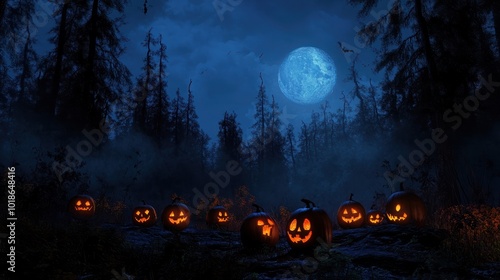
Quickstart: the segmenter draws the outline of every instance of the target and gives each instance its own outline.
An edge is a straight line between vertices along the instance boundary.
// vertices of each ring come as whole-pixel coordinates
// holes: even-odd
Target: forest
[[[347,0],[359,11],[357,20],[366,24],[356,32],[364,47],[377,49],[374,70],[382,79],[373,79],[360,74],[359,45],[349,45],[339,51],[349,59],[349,68],[343,70],[351,89],[337,94],[342,102],[339,110],[324,101],[296,126],[283,117],[283,107],[274,99],[278,92],[270,92],[260,70],[255,68],[253,125],[249,131],[240,125],[243,112],[237,112],[228,104],[218,103],[227,112],[208,121],[218,125],[218,134],[211,137],[204,131],[196,110],[209,104],[198,103],[192,79],[182,88],[170,88],[168,42],[153,25],[141,38],[126,38],[121,31],[126,0],[44,1],[44,6],[34,0],[0,1],[0,92],[0,162],[2,186],[8,186],[10,166],[15,168],[15,194],[19,269],[39,275],[52,275],[54,279],[80,279],[86,273],[111,278],[110,269],[121,270],[120,262],[141,279],[163,279],[156,270],[145,274],[135,258],[120,259],[122,247],[100,225],[130,225],[132,208],[144,203],[160,210],[177,198],[190,208],[192,228],[203,230],[208,209],[220,204],[235,215],[228,232],[238,232],[242,219],[253,211],[252,202],[261,205],[285,228],[287,219],[303,198],[313,201],[334,219],[339,206],[351,196],[368,210],[384,210],[388,196],[402,188],[416,192],[427,208],[426,227],[448,229],[450,235],[440,248],[453,261],[467,266],[500,261],[500,79],[500,2],[494,0],[416,1],[389,1],[388,8],[374,20],[369,13],[385,1],[369,0]],[[95,198],[96,216],[83,224],[71,218],[66,211],[70,198],[81,193]],[[124,44],[127,40],[141,40],[143,57],[139,75],[134,75],[120,58],[127,55]],[[49,9],[55,23],[48,39],[50,50],[35,49],[36,40],[45,40],[36,34],[41,9]],[[85,242],[95,242],[98,253],[58,253],[68,246],[86,248]],[[80,231],[83,226],[98,239],[86,240]],[[149,13],[147,0],[137,16]],[[0,199],[7,202],[10,193],[5,187]],[[1,239],[2,253],[9,248]],[[1,217],[5,221],[8,215],[3,209]],[[69,238],[73,233],[79,240]]]

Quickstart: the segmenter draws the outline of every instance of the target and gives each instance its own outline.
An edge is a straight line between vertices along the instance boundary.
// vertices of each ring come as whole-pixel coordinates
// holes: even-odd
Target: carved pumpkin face
[[[258,227],[261,227],[262,231],[262,236],[271,236],[271,233],[274,227],[275,227],[275,222],[271,219],[273,218],[261,218],[263,219],[258,219],[256,223]]]
[[[168,216],[168,219],[171,224],[175,224],[177,225],[181,223],[186,221],[188,218],[188,217],[184,212],[182,209],[178,210],[179,211],[172,210]],[[178,212],[178,215],[175,213]]]
[[[365,210],[363,206],[358,202],[352,200],[353,193],[348,200],[342,203],[339,208],[337,214],[337,220],[338,224],[341,228],[348,229],[361,227],[364,223],[365,217]]]
[[[228,218],[229,219],[227,211],[218,211],[217,220],[218,223],[224,223],[228,222]]]
[[[288,227],[288,232],[287,232],[289,240],[293,243],[306,243],[311,239],[313,231],[311,229],[311,224],[310,219],[306,218],[302,221],[302,225],[296,220],[298,219],[293,219],[290,223]]]
[[[181,231],[188,227],[190,220],[190,213],[189,209],[185,204],[178,202],[174,201],[172,204],[165,207],[162,213],[162,222],[165,229],[175,232]]]
[[[223,226],[228,223],[229,219],[229,215],[227,210],[222,206],[216,206],[214,207],[208,211],[206,219],[206,222],[209,227],[218,227]]]
[[[93,198],[87,195],[77,195],[70,199],[68,206],[68,211],[71,213],[73,217],[80,219],[87,219],[91,217],[95,214],[95,202]]]
[[[276,221],[268,214],[264,212],[262,208],[257,205],[253,206],[257,208],[256,212],[251,214],[245,218],[241,226],[240,230],[241,238],[242,242],[245,247],[254,247],[252,248],[263,246],[274,246],[278,243],[279,239],[279,228]]]
[[[153,206],[144,204],[145,205],[138,206],[133,209],[132,216],[132,220],[133,224],[140,226],[147,227],[152,226],[156,223],[157,219],[157,216],[156,211]]]
[[[422,226],[425,222],[426,212],[426,208],[424,203],[422,199],[414,193],[409,191],[402,190],[394,193],[388,198],[386,206],[386,214],[388,222],[403,225],[414,223],[417,225]]]
[[[381,211],[375,210],[371,210],[366,213],[367,218],[366,221],[367,225],[372,226],[378,225],[382,224],[383,221],[385,216]]]
[[[306,199],[302,199],[302,202],[306,203],[306,207],[295,210],[290,216],[286,229],[287,233],[286,237],[288,242],[292,249],[299,250],[313,249],[319,244],[318,239],[319,239],[323,242],[330,243],[332,236],[332,227],[330,219],[325,211],[315,206],[315,204]]]

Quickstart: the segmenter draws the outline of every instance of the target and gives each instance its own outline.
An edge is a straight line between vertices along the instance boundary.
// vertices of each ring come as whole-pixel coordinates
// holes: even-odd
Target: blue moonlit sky
[[[193,79],[192,90],[201,128],[215,141],[219,123],[225,111],[235,112],[244,132],[244,140],[250,136],[249,129],[253,122],[254,106],[260,83],[259,73],[262,73],[268,96],[273,95],[283,111],[282,119],[284,124],[290,123],[294,124],[296,133],[302,120],[308,121],[313,110],[319,111],[320,104],[300,105],[288,100],[281,92],[278,85],[277,75],[280,64],[290,51],[303,46],[312,46],[322,49],[333,58],[337,71],[337,81],[333,91],[326,99],[329,103],[332,111],[336,111],[341,105],[340,97],[343,90],[347,95],[353,86],[346,78],[349,62],[339,46],[339,41],[354,47],[356,43],[356,30],[364,23],[357,19],[358,7],[353,7],[345,1],[319,1],[283,0],[275,1],[219,0],[230,6],[228,11],[218,13],[214,5],[217,1],[195,0],[148,0],[148,14],[143,14],[143,0],[133,0],[127,4],[125,15],[126,24],[121,27],[122,34],[129,40],[125,44],[126,50],[122,59],[135,77],[140,74],[145,51],[141,45],[150,27],[155,36],[161,34],[167,46],[168,64],[168,88],[169,98],[173,97],[178,87],[186,97],[189,80]],[[358,43],[359,60],[358,67],[360,74],[367,81],[371,76],[371,59],[373,53],[370,47],[360,47]],[[47,32],[55,22],[52,18],[45,27],[41,28],[37,39],[40,50],[46,50],[53,47],[47,43]]]

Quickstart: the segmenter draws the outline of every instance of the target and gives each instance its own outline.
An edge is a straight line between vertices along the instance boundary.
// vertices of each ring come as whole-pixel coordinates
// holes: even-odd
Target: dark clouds
[[[342,1],[253,1],[245,0],[222,14],[222,21],[212,1],[197,1],[171,0],[166,2],[150,0],[148,14],[142,14],[142,4],[134,3],[128,5],[126,12],[127,25],[122,28],[123,33],[129,40],[123,60],[135,75],[139,74],[144,53],[144,49],[141,45],[147,31],[152,28],[154,34],[162,34],[167,47],[168,61],[168,91],[171,98],[178,87],[185,96],[189,79],[193,80],[192,90],[195,96],[197,110],[202,128],[207,132],[212,139],[216,137],[219,122],[225,110],[236,112],[244,130],[245,138],[249,136],[249,128],[253,121],[252,116],[253,106],[260,82],[258,73],[262,73],[268,95],[274,95],[281,108],[286,110],[288,117],[285,121],[298,125],[302,119],[308,119],[312,110],[318,110],[319,104],[306,106],[295,104],[285,98],[279,89],[277,81],[277,71],[282,61],[290,51],[303,46],[312,46],[324,49],[334,60],[338,71],[337,83],[332,94],[327,99],[334,110],[338,107],[341,90],[349,91],[349,85],[344,81],[348,64],[338,46],[337,41],[353,42],[357,10]],[[241,1],[229,1],[225,3],[237,3]]]
[[[337,69],[337,83],[332,94],[327,99],[333,111],[340,107],[341,91],[348,93],[353,86],[345,80],[349,63],[337,44],[338,40],[355,46],[356,26],[361,26],[357,17],[357,8],[351,6],[345,1],[321,1],[281,0],[277,1],[219,0],[228,3],[240,3],[222,14],[222,21],[212,1],[198,0],[148,0],[148,14],[143,14],[143,1],[130,1],[126,6],[124,19],[125,24],[119,29],[128,40],[125,44],[126,50],[121,59],[127,65],[134,76],[140,75],[145,50],[141,45],[150,27],[155,35],[161,34],[167,46],[168,64],[168,96],[173,97],[178,87],[185,97],[189,80],[193,80],[192,89],[201,127],[214,141],[218,128],[218,121],[223,117],[224,111],[236,112],[243,129],[245,138],[249,138],[249,128],[253,122],[253,106],[260,83],[259,73],[262,73],[268,96],[273,95],[280,106],[289,116],[282,121],[291,123],[297,128],[301,120],[308,121],[312,110],[319,110],[320,104],[312,105],[298,105],[285,98],[278,87],[277,75],[280,64],[290,51],[303,46],[312,46],[324,49],[333,59]],[[54,48],[48,42],[50,28],[55,24],[52,19],[38,29],[37,48],[41,55]],[[365,65],[360,74],[371,76],[369,72],[362,72],[371,68],[368,61],[373,53],[367,48],[358,48]]]

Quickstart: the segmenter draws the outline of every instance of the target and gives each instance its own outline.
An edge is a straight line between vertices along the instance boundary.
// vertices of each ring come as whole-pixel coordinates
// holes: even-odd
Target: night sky
[[[274,96],[282,111],[283,129],[289,123],[294,124],[296,133],[302,120],[307,122],[313,110],[319,111],[320,104],[300,105],[289,101],[281,92],[278,86],[277,75],[279,66],[290,51],[303,46],[312,46],[322,49],[333,58],[337,71],[337,81],[333,91],[325,100],[329,103],[331,111],[336,111],[341,105],[341,92],[344,91],[351,102],[352,97],[348,94],[353,84],[346,80],[347,70],[353,57],[352,53],[343,54],[337,42],[342,42],[359,53],[359,70],[364,82],[377,77],[371,70],[370,62],[373,52],[371,47],[364,47],[356,42],[356,27],[363,25],[357,18],[357,9],[343,1],[260,1],[256,3],[252,1],[232,1],[240,4],[218,13],[212,1],[150,0],[148,4],[148,12],[144,15],[142,1],[129,1],[125,13],[125,25],[121,26],[122,33],[129,41],[124,43],[126,49],[122,59],[134,76],[134,80],[140,73],[146,51],[141,45],[150,27],[154,36],[161,34],[167,46],[168,64],[168,94],[171,99],[178,87],[186,97],[189,80],[193,80],[192,91],[195,96],[195,104],[201,127],[210,137],[212,142],[217,138],[218,122],[226,111],[235,112],[244,132],[244,140],[250,137],[249,129],[254,121],[253,117],[256,97],[260,82],[258,73],[262,73],[268,97]],[[54,22],[50,19],[38,36],[39,49],[49,48],[46,33]]]

